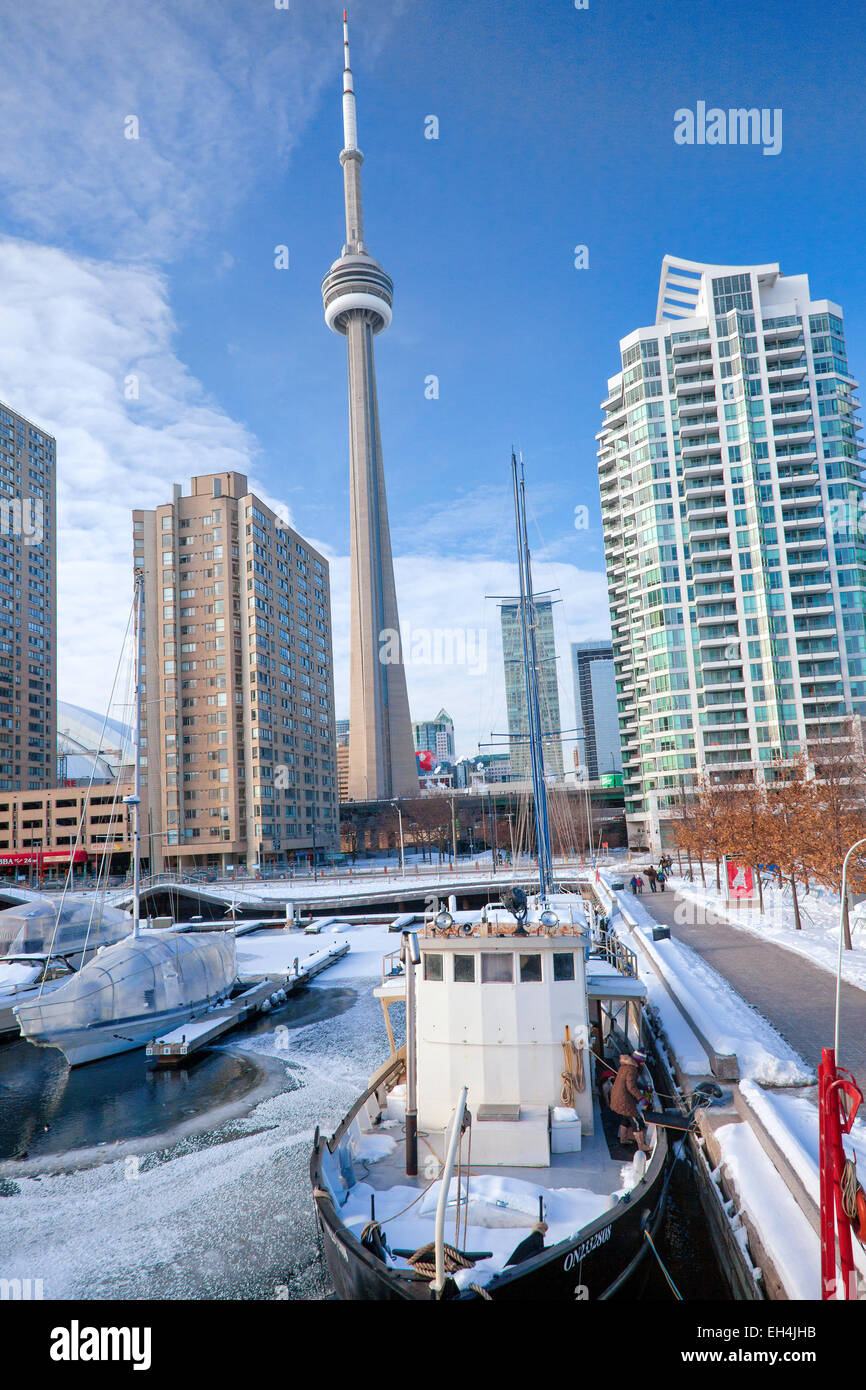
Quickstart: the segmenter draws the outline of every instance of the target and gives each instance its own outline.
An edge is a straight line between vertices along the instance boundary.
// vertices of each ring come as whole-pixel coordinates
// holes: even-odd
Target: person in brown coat
[[[638,1081],[639,1072],[646,1059],[644,1052],[636,1051],[632,1054],[621,1054],[620,1065],[610,1095],[610,1107],[619,1120],[619,1139],[621,1143],[635,1142],[640,1152],[649,1153],[650,1149],[646,1142],[644,1121],[638,1108],[638,1102],[644,1099],[647,1093],[645,1088]]]

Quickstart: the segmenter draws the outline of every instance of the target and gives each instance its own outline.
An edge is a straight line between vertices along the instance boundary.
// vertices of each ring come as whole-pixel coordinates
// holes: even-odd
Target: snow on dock
[[[709,1071],[722,1083],[722,1097],[701,1114],[691,1144],[698,1171],[702,1203],[719,1254],[741,1298],[820,1299],[820,1247],[817,1090],[811,1068],[771,1024],[700,953],[676,938],[679,919],[670,893],[643,900],[610,885],[614,875],[601,875],[593,887],[617,935],[635,951],[680,1093],[688,1094]],[[843,1145],[866,1166],[866,1125],[858,1121]],[[860,1297],[866,1298],[866,1252],[855,1243],[855,1260],[861,1281]],[[799,995],[794,991],[787,1001],[785,1019],[776,1021],[787,1028],[797,1015]],[[666,939],[653,939],[653,926],[668,922],[675,935]],[[711,958],[724,970],[728,957],[724,950]],[[861,1040],[851,1036],[847,1045],[856,1053]],[[843,1036],[841,1063],[847,1061]],[[732,1073],[725,1064],[737,1063]]]
[[[349,953],[349,942],[307,955],[302,964],[296,959],[290,972],[282,978],[278,975],[268,975],[245,981],[249,987],[227,1003],[151,1041],[146,1047],[146,1056],[161,1065],[175,1065],[207,1046],[228,1031],[246,1021],[253,1015],[285,1000],[287,996],[308,983],[317,975]]]

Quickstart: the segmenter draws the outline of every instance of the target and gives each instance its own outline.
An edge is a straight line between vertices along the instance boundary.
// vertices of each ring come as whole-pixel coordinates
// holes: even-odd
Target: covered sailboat
[[[0,912],[0,1034],[19,1031],[12,1007],[31,1001],[41,992],[50,991],[66,980],[102,946],[118,942],[130,933],[129,916],[97,899],[86,901],[53,901],[47,898],[34,898]]]
[[[228,997],[237,975],[236,948],[233,934],[224,932],[184,934],[166,931],[137,935],[102,949],[67,982],[14,1009],[23,1036],[35,1044],[60,1048],[72,1066],[142,1047],[154,1037],[196,1017]]]

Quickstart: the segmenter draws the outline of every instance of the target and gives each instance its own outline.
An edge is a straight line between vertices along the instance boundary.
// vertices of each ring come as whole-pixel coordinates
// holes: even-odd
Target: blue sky
[[[609,632],[594,453],[600,401],[618,364],[617,339],[654,317],[660,262],[666,252],[722,263],[779,261],[784,272],[810,274],[812,293],[843,304],[853,372],[864,371],[863,215],[857,191],[864,132],[863,17],[814,3],[642,4],[594,0],[578,11],[571,0],[358,1],[349,8],[369,246],[396,281],[394,325],[377,343],[380,407],[402,619],[416,632],[461,624],[488,632],[486,675],[455,662],[408,668],[413,716],[451,709],[462,753],[505,726],[495,606],[483,597],[513,587],[508,462],[512,442],[525,452],[540,580],[558,586],[563,724],[573,723],[566,640]],[[5,86],[0,101],[0,397],[59,434],[61,696],[98,709],[105,701],[130,595],[130,508],[164,500],[169,483],[215,467],[238,466],[333,558],[338,715],[347,711],[346,661],[348,500],[344,344],[323,326],[319,281],[342,246],[340,5],[294,0],[285,11],[264,0],[190,0],[182,6],[96,0],[25,7],[3,0]],[[697,103],[783,109],[783,145],[776,158],[755,147],[683,147],[673,143],[674,110]],[[130,371],[141,377],[140,400],[124,401],[121,384]],[[290,270],[274,269],[274,246],[289,246]],[[574,507],[590,506],[589,530],[574,529]],[[139,141],[122,137],[127,114],[139,116]],[[589,268],[573,268],[575,245],[589,247]],[[427,115],[439,117],[439,140],[423,138]],[[439,399],[424,399],[425,378],[439,377]]]

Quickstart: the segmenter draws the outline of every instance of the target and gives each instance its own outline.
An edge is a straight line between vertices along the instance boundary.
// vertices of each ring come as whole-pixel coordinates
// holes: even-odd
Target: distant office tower
[[[7,406],[0,404],[0,790],[37,790],[53,786],[56,781],[56,451],[55,439]]]
[[[500,604],[511,770],[513,778],[527,778],[531,776],[523,643],[519,602],[504,602]],[[563,775],[563,764],[559,700],[552,601],[543,599],[535,599],[533,622],[538,662],[539,700],[542,728],[544,767],[546,774]]]
[[[655,326],[637,329],[621,341],[622,371],[609,380],[599,451],[599,471],[623,755],[625,802],[632,843],[659,843],[659,819],[681,788],[703,773],[729,781],[834,732],[849,712],[866,713],[866,560],[860,527],[863,514],[854,381],[848,367],[841,308],[828,300],[812,301],[806,275],[782,276],[778,265],[714,266],[664,257]]]
[[[571,649],[578,734],[582,736],[578,744],[579,763],[586,768],[586,776],[595,782],[601,774],[621,772],[622,767],[613,655],[613,649],[610,641],[572,643]]]
[[[336,739],[337,747],[347,747],[349,742],[349,735],[350,723],[349,719],[340,719],[335,722]]]
[[[153,866],[166,857],[173,867],[281,864],[308,857],[314,847],[332,852],[337,848],[337,779],[328,562],[248,489],[246,476],[230,472],[192,478],[189,497],[176,485],[173,500],[150,511],[134,511],[134,564],[145,576],[145,685],[143,720],[143,837],[151,836]]]
[[[343,149],[339,157],[344,171],[346,238],[340,258],[333,263],[321,286],[327,327],[346,337],[348,353],[350,470],[350,583],[351,587],[349,796],[354,800],[373,800],[414,795],[418,789],[394,578],[377,399],[373,338],[391,323],[393,282],[370,253],[364,240],[361,188],[362,152],[358,149],[355,100],[349,56],[348,31],[344,13]]]
[[[442,708],[434,719],[426,722],[414,722],[412,727],[415,752],[431,751],[436,760],[453,762],[455,754],[454,726],[450,715]]]

